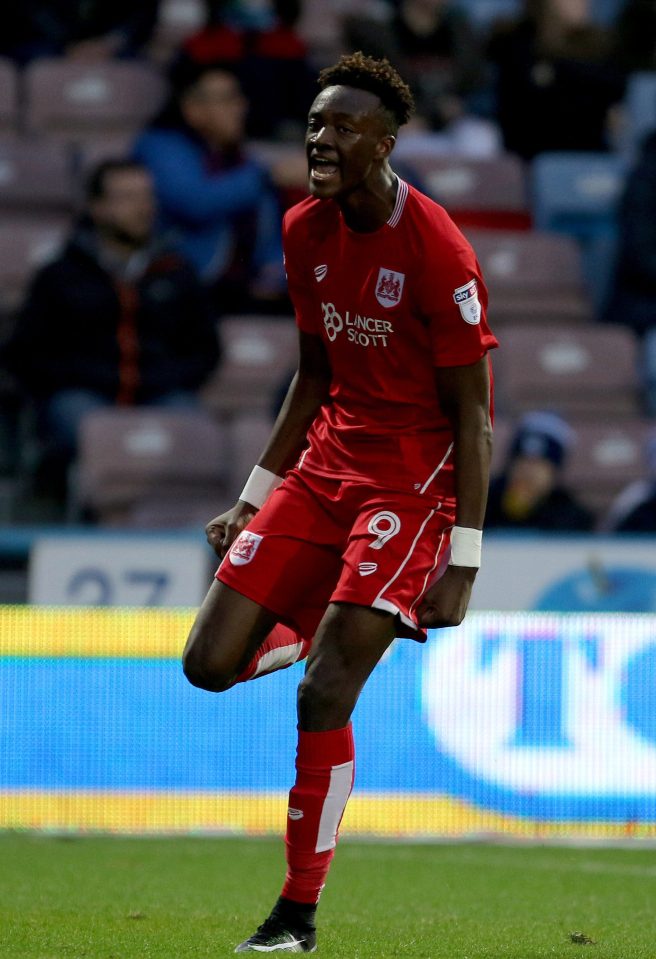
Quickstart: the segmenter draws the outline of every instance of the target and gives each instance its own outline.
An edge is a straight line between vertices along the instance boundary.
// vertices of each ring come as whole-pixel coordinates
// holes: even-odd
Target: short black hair
[[[387,59],[375,59],[358,51],[351,54],[344,55],[332,66],[321,70],[318,77],[318,83],[321,90],[334,85],[343,85],[365,90],[374,94],[380,99],[383,108],[388,114],[395,133],[400,125],[408,122],[414,111],[414,99],[409,87]]]
[[[136,170],[141,171],[147,170],[143,163],[129,158],[116,158],[102,161],[93,168],[87,177],[85,194],[88,202],[102,198],[105,194],[105,190],[107,177],[116,172],[132,171]]]

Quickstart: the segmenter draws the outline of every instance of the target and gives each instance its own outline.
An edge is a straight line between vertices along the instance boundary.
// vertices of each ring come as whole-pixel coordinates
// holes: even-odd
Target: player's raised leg
[[[231,687],[247,669],[260,648],[276,625],[276,615],[219,581],[214,580],[196,617],[183,653],[183,669],[187,678],[194,686],[215,692],[221,692]]]
[[[299,727],[295,783],[290,793],[286,837],[287,874],[281,895],[272,912],[255,934],[237,947],[236,952],[290,951],[311,953],[316,948],[315,911],[334,853],[340,823],[353,785],[355,754],[350,718],[361,690],[374,667],[395,637],[394,617],[390,613],[342,603],[330,605],[319,628],[309,659],[305,677],[299,686],[298,703]]]

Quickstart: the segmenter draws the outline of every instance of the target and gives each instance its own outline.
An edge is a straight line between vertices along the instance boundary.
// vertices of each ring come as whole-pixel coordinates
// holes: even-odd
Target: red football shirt
[[[358,233],[347,227],[337,203],[308,198],[286,212],[282,228],[288,284],[300,330],[323,338],[332,370],[330,401],[322,407],[308,433],[309,446],[299,463],[303,471],[400,490],[453,494],[452,431],[438,401],[434,368],[473,364],[498,343],[485,322],[487,294],[473,249],[441,206],[399,179],[395,208],[388,222],[374,233]]]

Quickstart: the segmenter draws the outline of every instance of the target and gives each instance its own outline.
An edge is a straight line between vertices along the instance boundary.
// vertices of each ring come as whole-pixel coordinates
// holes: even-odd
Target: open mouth
[[[310,175],[313,180],[318,181],[328,181],[337,176],[339,172],[339,166],[332,161],[317,157],[310,157]]]

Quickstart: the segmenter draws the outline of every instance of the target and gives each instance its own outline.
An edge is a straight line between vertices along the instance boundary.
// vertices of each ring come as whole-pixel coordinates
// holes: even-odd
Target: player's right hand
[[[223,558],[237,537],[253,518],[257,511],[253,506],[240,500],[234,507],[211,520],[205,528],[207,540],[219,558]]]

